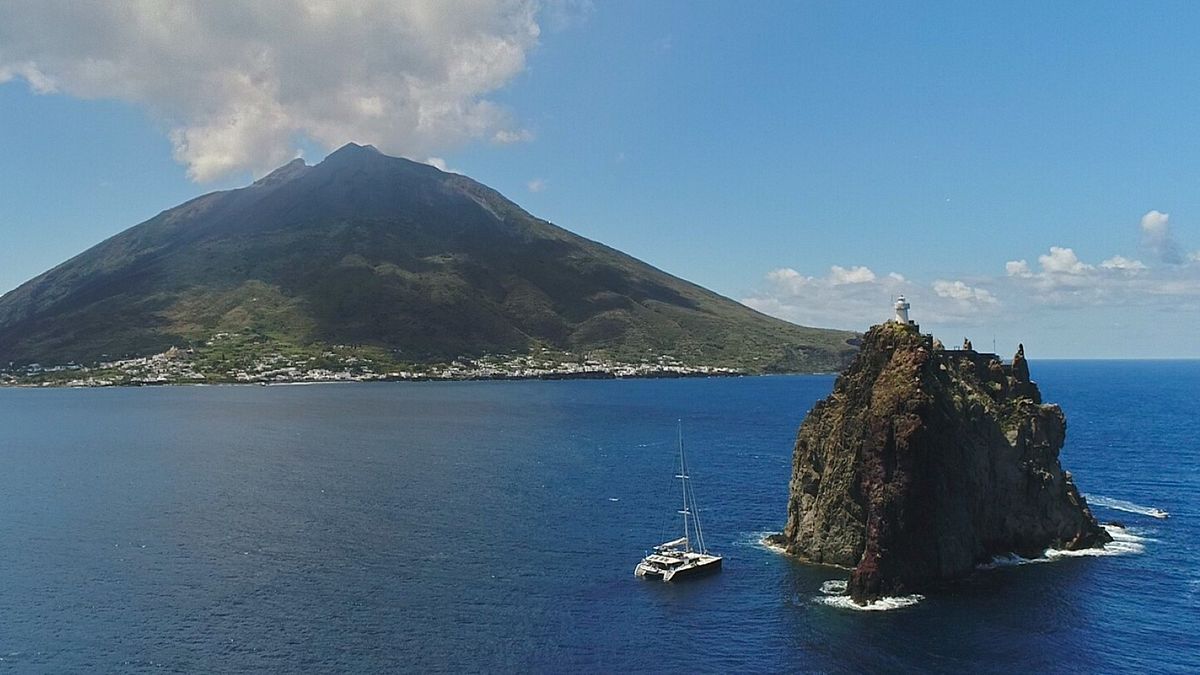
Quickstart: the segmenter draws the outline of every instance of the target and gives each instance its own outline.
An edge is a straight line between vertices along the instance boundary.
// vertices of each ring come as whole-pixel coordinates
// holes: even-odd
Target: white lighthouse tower
[[[910,304],[903,295],[899,295],[894,303],[895,313],[894,321],[903,325],[909,325],[910,323],[908,312]]]

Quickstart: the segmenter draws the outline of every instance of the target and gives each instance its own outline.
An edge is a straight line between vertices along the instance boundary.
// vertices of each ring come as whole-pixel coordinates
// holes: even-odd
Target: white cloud
[[[535,193],[542,192],[546,187],[546,181],[541,178],[535,178],[529,181],[526,184],[528,190]]]
[[[874,272],[865,266],[856,266],[849,268],[845,268],[835,265],[831,267],[830,280],[833,285],[848,284],[855,284],[873,282],[876,278]]]
[[[1042,272],[1032,272],[1024,261],[1011,261],[1005,265],[1009,288],[1004,289],[1010,296],[1023,295],[1039,304],[1060,307],[1080,307],[1106,305],[1135,306],[1147,307],[1178,300],[1194,303],[1200,292],[1200,270],[1194,266],[1176,265],[1154,268],[1139,260],[1120,255],[1114,255],[1095,266],[1080,260],[1072,248],[1053,246],[1049,253],[1038,257]],[[1161,231],[1166,222],[1166,214],[1151,213],[1145,219],[1150,231]]]
[[[1135,273],[1147,270],[1147,266],[1139,260],[1132,260],[1120,255],[1116,255],[1100,263],[1100,267],[1109,270],[1117,270],[1131,273]]]
[[[866,266],[833,267],[823,276],[810,276],[790,267],[769,271],[761,287],[740,301],[757,310],[799,324],[861,331],[890,318],[895,297],[903,293],[912,304],[911,317],[926,330],[940,336],[990,335],[1028,343],[1030,335],[1054,336],[1060,354],[1071,354],[1073,347],[1061,341],[1064,336],[1077,338],[1080,331],[1111,336],[1119,331],[1130,344],[1142,345],[1128,354],[1191,354],[1195,350],[1171,344],[1200,330],[1200,264],[1154,266],[1126,256],[1114,255],[1096,265],[1080,259],[1072,247],[1056,246],[1038,258],[1040,266],[1034,270],[1025,259],[1008,260],[1003,274],[919,283],[894,272],[878,276]],[[1176,336],[1164,342],[1158,338],[1162,335]],[[1200,263],[1200,250],[1192,258]]]
[[[845,267],[833,266],[827,275],[820,277],[805,275],[791,268],[781,268],[770,271],[766,276],[766,285],[751,297],[741,300],[744,304],[763,312],[805,325],[835,327],[858,330],[887,318],[892,296],[906,292],[909,285],[889,275],[878,280],[869,268],[859,266]]]
[[[1023,259],[1019,260],[1009,261],[1005,263],[1006,274],[1011,277],[1022,277],[1027,278],[1033,276],[1030,266],[1026,260]]]
[[[511,130],[507,129],[500,129],[493,134],[492,141],[497,144],[504,145],[512,144],[530,141],[534,140],[534,134],[530,131],[526,129]]]
[[[956,321],[975,323],[998,302],[987,290],[962,285],[967,291],[967,298],[943,295],[908,280],[896,271],[879,277],[866,266],[833,266],[827,275],[820,277],[805,275],[791,268],[774,269],[767,274],[765,286],[741,302],[760,311],[804,325],[831,327],[859,330],[888,319],[892,313],[892,303],[897,295],[904,294],[913,305],[914,318],[919,321]],[[960,282],[938,282],[950,285],[955,292]]]
[[[970,303],[991,304],[997,304],[997,300],[993,294],[985,289],[970,286],[961,281],[936,280],[931,287],[937,296]]]
[[[1184,260],[1179,247],[1170,230],[1169,219],[1169,214],[1155,210],[1151,210],[1142,216],[1140,224],[1144,240],[1148,248],[1162,261],[1171,264],[1181,264]]]
[[[777,287],[787,293],[794,294],[798,294],[802,292],[807,285],[818,283],[814,277],[802,275],[794,269],[788,268],[781,268],[770,271],[767,275],[767,279],[772,285]]]
[[[460,174],[461,172],[449,167],[444,159],[440,157],[429,157],[423,162],[425,163],[447,173],[453,173]]]
[[[35,93],[42,94],[49,94],[57,92],[57,87],[53,80],[40,71],[34,62],[26,62],[6,65],[0,65],[0,84],[19,78],[24,79]]]
[[[373,144],[388,154],[420,157],[476,138],[504,144],[531,140],[532,133],[516,124],[507,110],[487,97],[525,70],[527,54],[539,43],[539,12],[589,5],[535,0],[466,0],[452,3],[439,0],[343,0],[337,3],[281,0],[233,3],[190,0],[80,3],[67,0],[11,0],[0,5],[0,82],[20,78],[39,94],[57,92],[86,99],[115,98],[145,107],[168,127],[175,155],[195,180],[206,181],[237,170],[267,170],[294,156],[297,136],[331,149],[349,141]]]
[[[1051,246],[1048,253],[1038,256],[1040,271],[1034,272],[1025,260],[1009,261],[1005,266],[1007,279],[1014,285],[1013,289],[1028,296],[1042,304],[1079,304],[1094,303],[1102,294],[1100,279],[1096,266],[1081,261],[1071,247]],[[1118,256],[1109,260],[1126,260]]]
[[[1049,254],[1039,256],[1038,260],[1044,273],[1053,274],[1081,275],[1094,268],[1080,261],[1073,249],[1051,245]]]
[[[1141,221],[1141,228],[1146,233],[1160,236],[1166,234],[1168,230],[1169,214],[1155,210],[1151,210],[1142,216]]]
[[[1193,252],[1189,254],[1189,260],[1193,262],[1200,262],[1200,250]]]

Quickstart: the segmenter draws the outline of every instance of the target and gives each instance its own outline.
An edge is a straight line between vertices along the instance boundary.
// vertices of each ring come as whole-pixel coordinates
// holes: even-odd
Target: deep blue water
[[[1000,568],[886,613],[850,611],[819,603],[821,583],[844,574],[798,564],[756,545],[761,533],[783,525],[792,438],[806,410],[832,387],[832,376],[739,379],[156,388],[91,390],[0,390],[0,669],[16,672],[325,671],[880,671],[1188,671],[1200,667],[1200,362],[1034,362],[1045,399],[1062,404],[1068,418],[1068,441],[1061,458],[1086,494],[1170,510],[1169,521],[1096,506],[1099,518],[1123,520],[1142,551]],[[675,420],[681,418],[709,544],[727,557],[722,574],[681,585],[638,581],[631,570],[647,547],[673,535]]]

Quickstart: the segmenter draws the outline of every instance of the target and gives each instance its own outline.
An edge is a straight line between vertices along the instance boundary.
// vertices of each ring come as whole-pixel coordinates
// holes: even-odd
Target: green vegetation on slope
[[[351,144],[312,168],[295,161],[247,188],[207,195],[165,212],[98,245],[0,298],[0,363],[90,363],[161,353],[173,346],[201,352],[217,333],[252,335],[269,350],[319,350],[323,344],[376,350],[395,363],[430,363],[543,349],[635,363],[667,356],[689,364],[735,368],[749,372],[803,372],[836,370],[854,353],[853,333],[800,327],[765,315],[534,217],[490,189],[468,179]]]

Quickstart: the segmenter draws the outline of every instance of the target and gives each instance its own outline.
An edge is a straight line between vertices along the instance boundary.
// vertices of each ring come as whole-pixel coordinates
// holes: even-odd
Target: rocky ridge
[[[1047,548],[1076,549],[1100,546],[1112,539],[1094,518],[1069,473],[1062,469],[1058,457],[1065,438],[1066,420],[1058,405],[1043,404],[1021,347],[1010,364],[970,348],[949,350],[914,326],[891,322],[873,327],[864,338],[859,354],[837,381],[831,396],[816,404],[800,427],[795,448],[786,528],[773,542],[806,561],[852,568],[847,590],[860,605],[882,597],[910,594],[939,581],[962,576],[998,555],[1040,556]]]

